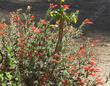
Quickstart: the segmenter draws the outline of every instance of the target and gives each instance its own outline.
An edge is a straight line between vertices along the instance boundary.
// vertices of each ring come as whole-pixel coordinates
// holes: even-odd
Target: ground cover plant
[[[100,68],[98,68],[96,64],[95,57],[93,54],[92,49],[96,43],[97,42],[91,41],[86,40],[78,45],[71,44],[73,43],[73,38],[77,36],[80,37],[81,33],[80,30],[86,25],[93,24],[92,20],[86,18],[78,28],[75,28],[74,25],[78,22],[78,18],[79,10],[75,10],[71,12],[71,7],[69,4],[65,4],[65,0],[59,0],[61,1],[56,0],[55,2],[51,3],[45,18],[39,20],[39,22],[36,22],[36,18],[32,13],[31,15],[31,11],[32,7],[28,6],[26,12],[23,12],[22,9],[19,9],[15,12],[11,12],[10,15],[10,25],[6,25],[5,23],[0,23],[0,62],[0,85],[3,86],[103,86],[104,82],[103,80],[98,73],[100,72]]]

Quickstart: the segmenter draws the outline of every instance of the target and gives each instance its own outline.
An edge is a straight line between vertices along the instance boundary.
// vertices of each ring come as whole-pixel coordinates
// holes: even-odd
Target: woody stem
[[[58,39],[56,46],[55,51],[60,52],[62,48],[62,43],[63,35],[64,23],[62,19],[60,21],[59,28],[60,26],[59,30]]]

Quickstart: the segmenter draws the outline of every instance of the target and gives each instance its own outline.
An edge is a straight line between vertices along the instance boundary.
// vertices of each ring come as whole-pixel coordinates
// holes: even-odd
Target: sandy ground
[[[101,31],[102,32],[100,32],[96,30],[95,31],[89,32],[90,33],[86,35],[88,35],[87,38],[92,39],[96,39],[100,40],[100,41],[97,46],[96,46],[94,50],[95,50],[95,52],[97,60],[97,65],[100,69],[101,68],[102,71],[101,72],[99,75],[101,75],[101,78],[102,76],[105,80],[108,76],[108,81],[105,85],[104,83],[104,86],[110,86],[110,37],[109,39],[110,35],[110,32],[105,32],[105,33]]]

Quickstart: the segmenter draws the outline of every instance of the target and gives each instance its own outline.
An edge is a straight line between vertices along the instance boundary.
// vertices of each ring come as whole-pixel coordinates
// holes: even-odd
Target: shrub
[[[77,10],[73,12],[69,12],[70,6],[71,5],[66,5],[63,0],[57,3],[57,0],[56,0],[55,4],[50,4],[50,8],[47,12],[47,17],[44,18],[46,19],[40,19],[40,21],[36,23],[36,17],[30,13],[31,8],[29,5],[25,14],[21,9],[20,9],[15,12],[12,12],[10,16],[10,25],[6,27],[3,27],[7,25],[3,24],[2,25],[3,28],[0,29],[7,28],[2,31],[6,34],[0,34],[1,40],[1,47],[0,52],[2,64],[1,63],[0,74],[0,81],[1,85],[6,86],[96,86],[101,85],[104,83],[102,80],[96,73],[100,71],[96,66],[95,58],[94,57],[91,51],[91,47],[88,42],[83,43],[79,46],[76,46],[72,44],[73,40],[72,38],[77,34],[79,35],[79,31],[84,25],[93,23],[88,19],[86,19],[79,28],[80,29],[77,29],[73,27],[73,23],[77,23],[78,19],[78,15],[79,11]],[[54,21],[55,23],[51,22]]]

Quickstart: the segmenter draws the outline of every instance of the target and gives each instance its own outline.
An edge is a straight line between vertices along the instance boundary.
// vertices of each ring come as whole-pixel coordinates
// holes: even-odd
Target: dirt
[[[81,9],[81,14],[82,12],[81,17],[82,19],[87,18],[91,18],[91,16],[94,16],[98,18],[94,19],[93,17],[94,23],[94,24],[88,27],[87,26],[88,32],[88,36],[87,36],[88,38],[101,40],[98,45],[95,49],[96,49],[97,59],[98,63],[96,64],[101,68],[102,68],[101,76],[106,79],[107,77],[109,78],[107,83],[103,85],[106,86],[110,86],[110,19],[109,21],[110,15],[110,0],[94,0],[90,1],[88,0],[84,1],[82,0],[81,7],[80,5]],[[97,14],[99,15],[96,15]]]
[[[22,9],[24,13],[26,10],[28,5],[32,7],[32,11],[38,21],[40,18],[44,18],[44,16],[46,12],[46,10],[47,10],[49,5],[47,1],[43,1],[43,3],[39,1],[40,2],[36,1],[38,2],[19,2],[19,4],[16,0],[16,2],[4,1],[0,1],[0,20],[4,20],[5,18],[6,22],[9,21],[9,12],[16,11],[18,9]]]
[[[87,37],[87,38],[97,40],[99,40],[98,44],[95,48],[95,50],[97,61],[97,65],[100,69],[101,67],[101,73],[98,75],[102,75],[100,76],[103,77],[106,81],[106,78],[108,78],[108,82],[105,84],[103,85],[106,86],[110,86],[110,37],[109,39],[110,35],[110,32],[100,32],[96,30],[92,32],[89,32],[88,36]]]

